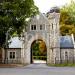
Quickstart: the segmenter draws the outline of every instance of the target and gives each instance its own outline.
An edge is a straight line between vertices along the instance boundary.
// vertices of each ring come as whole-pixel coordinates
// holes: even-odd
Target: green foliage
[[[73,33],[75,36],[75,29],[74,25],[61,25],[60,28],[62,36],[63,35],[69,34],[67,35],[69,35]]]
[[[17,33],[19,36],[25,27],[26,28],[27,23],[26,19],[31,17],[32,16],[37,14],[38,12],[38,8],[34,5],[34,1],[32,0],[5,0],[1,3],[0,4],[0,47],[3,46],[4,46],[5,42],[6,35],[7,31],[11,28],[10,32],[9,33],[11,36],[13,33]]]
[[[39,43],[34,43],[33,47],[32,48],[33,51],[38,51],[39,49]]]
[[[75,63],[63,63],[61,64],[48,64],[48,66],[52,66],[59,67],[75,67]]]
[[[65,6],[61,8],[60,12],[61,14],[60,18],[60,22],[61,26],[60,25],[61,34],[64,35],[69,34],[69,35],[73,33],[75,36],[75,2],[71,1],[71,3],[70,4]]]
[[[35,41],[32,46],[32,51],[34,56],[38,56],[39,54],[39,42],[35,43],[37,42]]]
[[[40,40],[38,40],[34,41],[34,43],[32,44],[32,48],[33,56],[46,56],[46,51],[47,53],[46,48],[46,46],[44,42]]]

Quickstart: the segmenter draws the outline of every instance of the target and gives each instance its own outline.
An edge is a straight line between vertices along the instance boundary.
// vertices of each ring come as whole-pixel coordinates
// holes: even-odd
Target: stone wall
[[[74,56],[74,49],[60,49],[61,53],[60,52],[61,58],[61,63],[66,63],[64,62],[71,63],[75,63]],[[67,55],[66,53],[67,51]]]
[[[21,63],[21,49],[19,48],[11,48],[7,49],[7,63]],[[9,54],[9,52],[15,52],[16,54],[15,55],[15,59],[10,59]]]

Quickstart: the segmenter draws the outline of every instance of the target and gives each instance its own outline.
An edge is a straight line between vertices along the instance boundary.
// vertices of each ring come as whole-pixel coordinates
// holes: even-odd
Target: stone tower
[[[60,35],[59,28],[59,22],[60,18],[59,20],[60,16],[60,13],[59,8],[55,7],[53,7],[50,11],[47,16],[50,24],[49,30],[50,28],[49,33],[49,38],[50,40],[49,41],[50,45],[49,43],[50,51],[50,57],[49,60],[50,58],[49,63],[60,63],[60,38],[59,33]]]

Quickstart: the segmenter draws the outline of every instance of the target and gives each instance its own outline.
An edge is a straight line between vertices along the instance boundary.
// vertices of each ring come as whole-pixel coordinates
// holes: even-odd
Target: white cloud
[[[71,0],[34,0],[36,6],[39,8],[40,12],[44,13],[50,10],[51,7],[58,6],[62,6],[68,3],[70,3]]]

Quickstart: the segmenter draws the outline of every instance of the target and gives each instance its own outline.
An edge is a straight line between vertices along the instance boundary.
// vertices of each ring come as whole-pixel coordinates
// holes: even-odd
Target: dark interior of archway
[[[42,40],[39,39],[34,41],[33,42],[31,45],[31,63],[35,63],[32,61],[37,60],[42,60],[46,61],[47,57],[47,50],[45,42]]]

